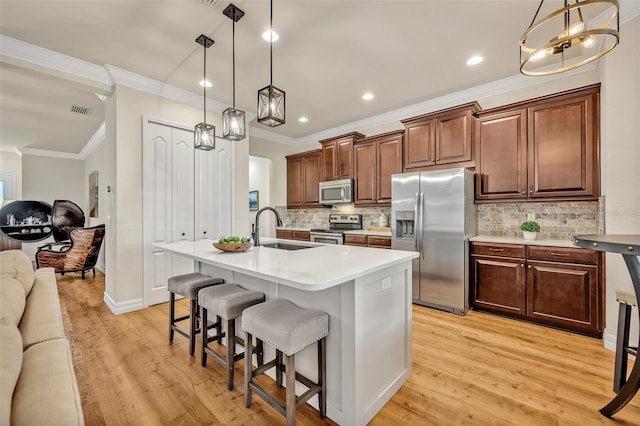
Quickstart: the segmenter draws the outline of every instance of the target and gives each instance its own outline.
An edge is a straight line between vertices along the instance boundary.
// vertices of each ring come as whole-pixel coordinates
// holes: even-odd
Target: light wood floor
[[[372,421],[371,425],[640,425],[640,394],[612,419],[603,418],[598,411],[614,395],[611,389],[613,353],[605,349],[599,340],[473,311],[463,317],[422,307],[413,306],[413,373],[410,379]],[[66,331],[71,341],[75,368],[87,425],[200,425],[211,424],[234,425],[283,425],[283,417],[256,396],[250,409],[245,408],[242,387],[243,361],[236,364],[236,388],[232,391],[226,390],[224,369],[210,360],[206,369],[200,366],[199,356],[188,357],[187,340],[177,335],[172,346],[167,341],[168,305],[164,304],[115,317],[103,303],[104,278],[102,274],[82,280],[78,273],[57,277]],[[330,421],[320,419],[314,409],[306,406],[298,410],[299,425],[335,424]],[[181,301],[178,310],[187,312],[187,305]]]

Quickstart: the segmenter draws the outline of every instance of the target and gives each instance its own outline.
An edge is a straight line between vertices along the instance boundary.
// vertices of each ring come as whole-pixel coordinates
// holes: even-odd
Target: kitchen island
[[[327,416],[338,423],[345,425],[366,425],[411,375],[411,301],[412,259],[419,255],[411,252],[350,246],[300,243],[311,247],[298,250],[286,250],[262,246],[254,247],[243,253],[225,253],[214,248],[210,239],[194,242],[182,242],[154,245],[160,249],[196,261],[196,270],[211,276],[220,277],[249,289],[264,292],[267,299],[285,298],[302,307],[322,310],[330,315],[327,346]],[[316,344],[301,351],[296,357],[297,370],[312,380],[316,379]],[[279,241],[288,244],[296,244],[291,241],[264,238],[262,244]],[[265,345],[265,359],[273,358],[273,349]],[[306,388],[297,383],[296,393],[301,394]],[[317,396],[308,401],[317,408]]]

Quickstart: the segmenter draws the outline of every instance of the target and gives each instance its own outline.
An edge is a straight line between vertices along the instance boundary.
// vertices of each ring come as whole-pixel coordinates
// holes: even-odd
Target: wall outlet
[[[536,216],[535,213],[527,213],[527,221],[534,221],[536,220]]]
[[[382,279],[381,284],[381,291],[383,291],[389,289],[391,286],[391,278],[389,277]]]

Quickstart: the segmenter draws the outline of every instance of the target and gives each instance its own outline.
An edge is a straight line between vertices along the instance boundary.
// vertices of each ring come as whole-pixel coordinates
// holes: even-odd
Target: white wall
[[[124,86],[116,85],[113,97],[107,102],[106,119],[106,163],[107,177],[104,183],[111,186],[112,192],[106,196],[108,245],[105,255],[107,265],[105,300],[113,312],[124,312],[142,307],[142,261],[142,138],[143,116],[190,127],[201,121],[203,110]],[[234,173],[235,185],[234,194],[240,194],[234,198],[234,233],[247,234],[250,230],[247,207],[248,179],[248,138],[236,143],[236,161]],[[206,120],[220,129],[220,115],[209,112]]]
[[[23,200],[43,201],[51,205],[57,199],[72,201],[82,208],[87,216],[87,211],[83,208],[84,200],[84,168],[82,160],[65,159],[28,155],[22,155],[22,172]],[[38,247],[55,240],[51,237],[42,241],[31,243],[23,243],[22,250],[33,259]]]
[[[108,175],[106,168],[107,164],[106,157],[107,148],[105,143],[101,143],[94,150],[84,161],[84,200],[82,206],[87,218],[86,226],[89,227],[100,225],[105,223],[106,211],[106,179]],[[89,217],[89,175],[94,171],[98,171],[98,216],[93,218]],[[105,272],[105,251],[106,241],[104,240],[96,265],[99,270]],[[104,238],[108,238],[107,234]]]
[[[249,155],[249,191],[259,190],[259,208],[270,206],[274,207],[271,200],[272,174],[272,160],[267,158]],[[260,220],[259,228],[261,236],[275,237],[275,220],[272,212],[266,212],[261,215]],[[249,211],[249,219],[251,224],[255,224],[255,219],[256,211]]]
[[[14,187],[15,192],[13,195],[13,200],[22,200],[22,158],[17,154],[12,152],[0,151],[0,174],[13,175]],[[5,194],[5,199],[8,199]]]
[[[605,220],[606,234],[640,234],[640,78],[640,16],[620,27],[620,44],[603,58],[601,66],[602,80],[601,96],[602,127],[601,134],[602,156],[602,192],[605,197]],[[623,287],[632,288],[629,272],[620,254],[607,254],[606,262],[607,302],[607,312],[605,336],[605,345],[613,350],[616,336],[618,305],[615,298],[616,288]],[[631,341],[638,341],[637,312],[634,308],[634,320],[631,333]]]

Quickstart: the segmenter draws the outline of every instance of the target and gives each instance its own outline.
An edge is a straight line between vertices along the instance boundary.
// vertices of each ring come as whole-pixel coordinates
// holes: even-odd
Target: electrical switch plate
[[[391,286],[391,278],[389,277],[382,279],[381,284],[381,291],[383,291],[389,289]]]
[[[536,220],[535,213],[527,213],[527,221],[534,221]]]

